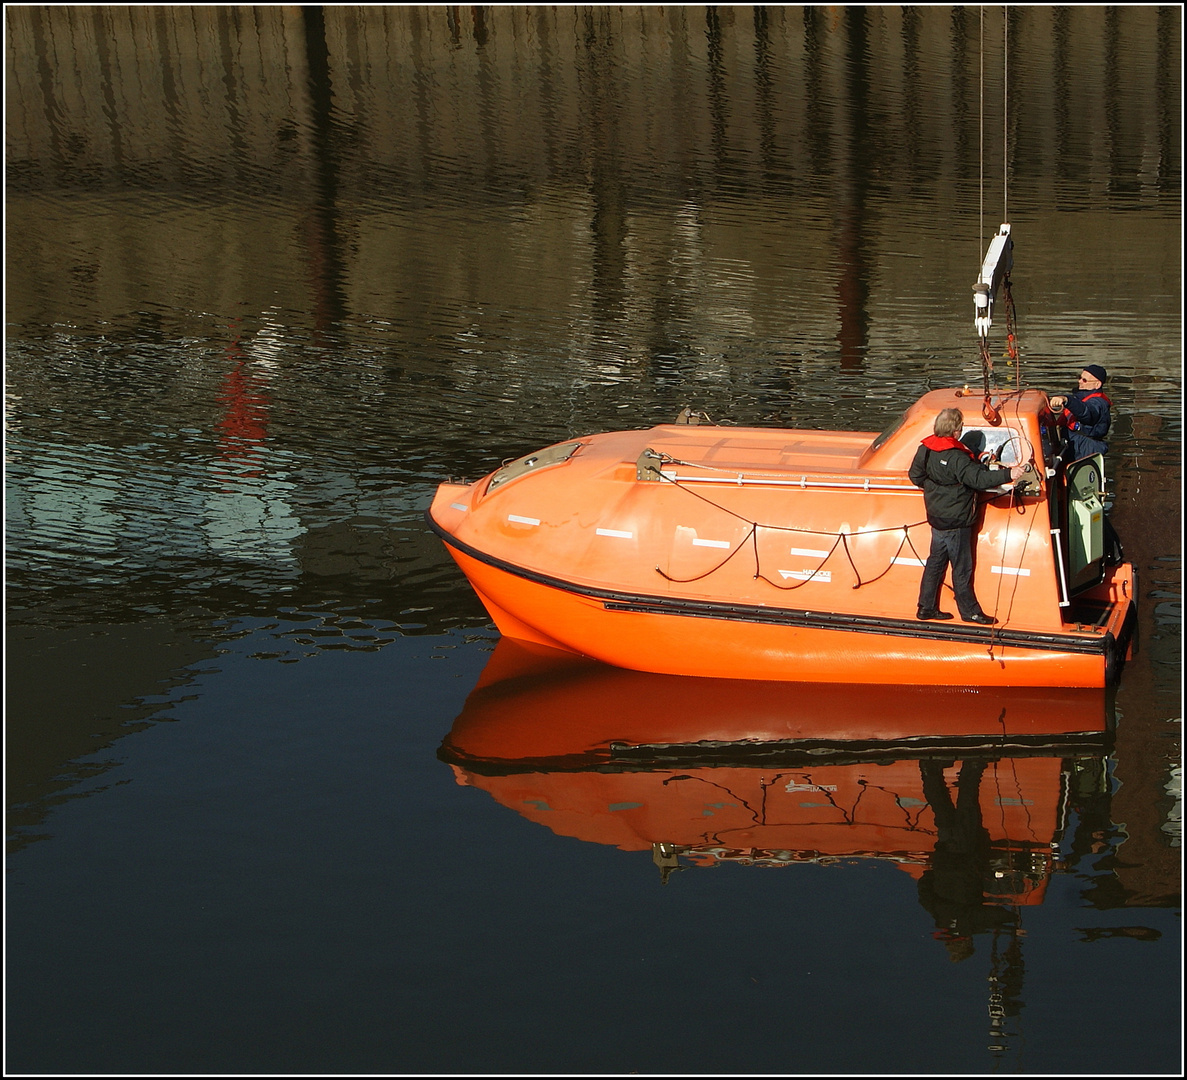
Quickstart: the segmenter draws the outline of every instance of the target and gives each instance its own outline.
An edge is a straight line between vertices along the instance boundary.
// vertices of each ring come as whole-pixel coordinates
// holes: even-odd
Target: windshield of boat
[[[882,446],[903,424],[908,413],[904,411],[892,424],[876,437],[871,445],[871,449],[875,450]]]
[[[962,430],[960,441],[966,445],[979,460],[985,455],[992,455],[992,460],[1004,466],[1011,466],[1020,462],[1023,455],[1023,443],[1018,431],[1009,427],[994,428],[990,427],[967,427]]]

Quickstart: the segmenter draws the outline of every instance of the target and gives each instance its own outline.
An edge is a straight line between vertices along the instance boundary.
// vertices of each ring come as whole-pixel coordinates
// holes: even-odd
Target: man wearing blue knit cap
[[[1107,377],[1106,368],[1091,363],[1082,369],[1078,389],[1069,396],[1056,395],[1050,398],[1050,405],[1058,424],[1067,428],[1069,453],[1065,460],[1078,460],[1094,453],[1105,454],[1109,445],[1103,440],[1109,431],[1111,402],[1101,389]]]

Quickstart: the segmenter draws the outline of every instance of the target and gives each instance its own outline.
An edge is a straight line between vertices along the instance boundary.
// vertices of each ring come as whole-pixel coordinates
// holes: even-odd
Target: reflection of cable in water
[[[845,824],[851,825],[855,824],[857,808],[865,794],[867,782],[863,777],[857,779],[860,791],[852,806],[851,811],[844,810],[832,796],[826,787],[815,783],[810,774],[804,773],[804,779],[813,786],[815,790],[833,806],[843,817]]]
[[[910,811],[902,801],[902,796],[882,785],[872,783],[863,776],[856,781],[860,788],[859,794],[848,811],[841,807],[833,797],[826,786],[815,783],[809,773],[802,773],[803,779],[842,815],[846,824],[854,826],[857,822],[857,811],[868,790],[880,791],[889,796],[903,813],[906,831],[913,832],[919,831],[919,819],[927,806],[925,802],[917,809],[913,820]]]
[[[760,820],[759,812],[754,809],[747,800],[740,796],[724,785],[713,782],[701,777],[688,774],[679,774],[668,778],[662,781],[662,786],[666,786],[670,783],[681,780],[694,780],[722,791],[739,801],[747,810],[756,824],[765,824]]]
[[[920,831],[919,820],[927,806],[926,801],[917,807],[912,818],[911,810],[902,801],[902,796],[895,793],[884,787],[871,784],[891,796],[904,815],[908,832]]]
[[[1026,821],[1027,842],[1039,842],[1030,809],[1031,802],[1025,799],[1016,759],[1011,757],[1007,759],[1013,780],[1013,805],[1020,807]],[[995,761],[993,765],[994,788],[999,815],[999,825],[1003,836],[1007,842],[1011,839],[1005,821],[1006,816],[1001,775],[1001,761]]]

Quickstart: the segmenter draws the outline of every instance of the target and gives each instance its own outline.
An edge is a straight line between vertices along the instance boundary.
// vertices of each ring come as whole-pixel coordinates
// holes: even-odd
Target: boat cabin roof
[[[994,393],[988,404],[999,420],[996,424],[984,415],[985,395],[967,388],[930,391],[917,401],[869,444],[858,463],[859,468],[873,470],[904,470],[908,468],[920,442],[934,433],[935,420],[939,413],[948,408],[958,408],[963,415],[964,429],[960,438],[976,453],[999,449],[1012,439],[1025,439],[1026,443],[1002,454],[1003,463],[1040,456],[1040,415],[1048,410],[1046,396],[1039,389]]]
[[[983,395],[967,388],[930,391],[903,412],[882,433],[797,429],[731,428],[666,425],[652,430],[663,434],[654,447],[686,462],[726,471],[757,470],[819,472],[901,473],[907,470],[921,441],[934,433],[935,417],[946,408],[959,408],[965,418],[962,439],[977,453],[1001,448],[1003,464],[1040,456],[1039,415],[1048,408],[1045,396],[1038,390],[995,393],[990,400],[1001,419],[995,426],[982,415]]]

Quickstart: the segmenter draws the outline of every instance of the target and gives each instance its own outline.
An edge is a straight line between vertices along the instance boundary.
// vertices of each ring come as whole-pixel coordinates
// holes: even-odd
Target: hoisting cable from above
[[[1009,272],[1012,267],[1012,242],[1009,223],[1003,223],[990,244],[977,281],[973,286],[975,313],[974,323],[978,334],[984,384],[984,398],[981,415],[993,426],[1001,425],[1001,417],[991,400],[990,375],[993,369],[992,360],[989,350],[988,335],[992,322],[993,307],[999,288],[1004,281],[1007,298],[1009,294]],[[1012,299],[1007,299],[1008,324],[1012,324]],[[1012,355],[1016,355],[1011,339],[1010,346]]]

